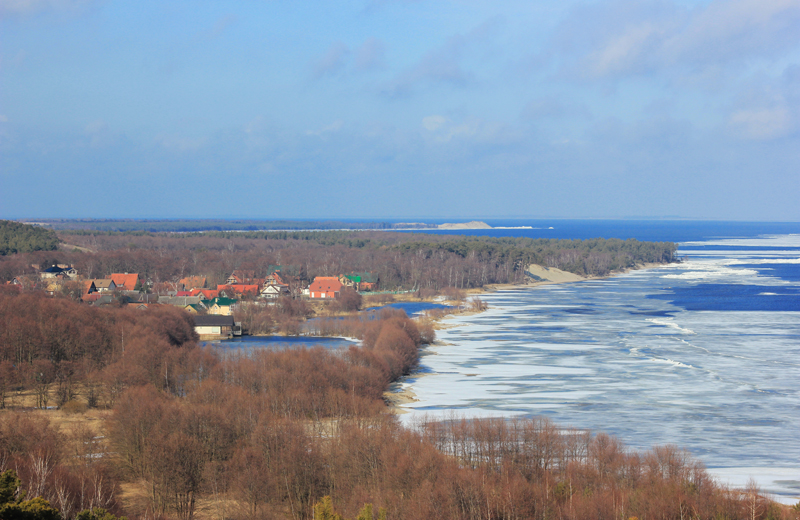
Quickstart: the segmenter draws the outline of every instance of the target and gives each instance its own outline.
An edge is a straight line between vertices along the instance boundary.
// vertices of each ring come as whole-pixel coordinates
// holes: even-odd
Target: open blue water
[[[397,302],[388,304],[381,306],[368,309],[362,312],[369,312],[378,311],[384,308],[390,308],[402,310],[410,317],[418,317],[428,311],[448,309],[452,307],[446,304],[431,302],[423,302]]]
[[[447,319],[450,328],[439,333],[443,345],[429,348],[421,358],[421,374],[404,382],[418,397],[403,419],[410,422],[422,416],[445,416],[454,411],[470,416],[546,415],[561,424],[601,430],[617,435],[631,447],[643,449],[658,444],[675,444],[696,454],[718,478],[742,487],[750,476],[785,503],[800,501],[800,224],[750,223],[553,221],[555,238],[611,237],[680,242],[679,255],[689,257],[684,263],[637,271],[608,279],[498,292],[485,297],[490,310],[477,315]],[[543,229],[464,231],[473,234],[538,236]],[[529,225],[522,222],[490,225]]]
[[[264,348],[280,350],[290,348],[310,348],[319,347],[335,349],[338,348],[347,348],[358,343],[353,340],[345,338],[339,338],[308,336],[242,336],[227,340],[210,342],[204,343],[204,345],[212,345],[216,347],[230,351],[242,351],[246,352],[256,349]]]

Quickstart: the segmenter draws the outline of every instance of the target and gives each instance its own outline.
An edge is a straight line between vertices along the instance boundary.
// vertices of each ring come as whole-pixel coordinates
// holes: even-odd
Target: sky
[[[473,1],[469,0],[236,1],[0,0],[0,218],[528,218],[685,218],[800,222],[800,0]]]

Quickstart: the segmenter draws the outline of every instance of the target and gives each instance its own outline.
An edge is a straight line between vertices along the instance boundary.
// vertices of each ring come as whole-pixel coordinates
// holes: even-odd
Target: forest
[[[36,497],[55,512],[49,518],[79,518],[82,511],[133,518],[338,518],[469,519],[564,518],[568,519],[795,518],[798,511],[772,503],[756,489],[731,490],[717,484],[688,453],[673,446],[660,446],[641,453],[628,449],[614,437],[556,425],[543,418],[466,420],[457,416],[404,429],[387,409],[382,396],[390,383],[414,368],[420,346],[433,339],[433,332],[398,311],[384,310],[376,320],[356,315],[328,323],[339,332],[360,338],[361,344],[344,350],[308,348],[240,353],[199,346],[188,315],[178,310],[157,307],[146,311],[85,306],[65,298],[48,298],[38,294],[4,290],[0,296],[0,352],[3,386],[0,417],[0,471],[13,470],[19,480],[17,509]]]
[[[23,224],[17,222],[5,220],[0,220],[0,256],[37,251],[52,251],[57,249],[59,241],[54,231],[46,229],[42,227]]]
[[[46,265],[61,263],[73,265],[83,277],[96,278],[112,272],[135,272],[154,284],[173,281],[191,275],[206,276],[211,287],[223,282],[233,269],[249,269],[264,277],[270,265],[293,266],[301,280],[310,281],[316,276],[329,276],[352,271],[377,273],[385,290],[440,289],[453,286],[461,289],[478,288],[490,284],[523,283],[526,278],[525,270],[529,264],[538,264],[588,276],[605,276],[613,272],[650,262],[661,263],[673,261],[677,247],[675,243],[611,239],[575,240],[475,237],[372,231],[167,233],[74,231],[60,233],[61,242],[69,245],[56,252],[21,255],[0,259],[0,281],[7,281],[18,275],[32,272],[31,264]]]
[[[201,219],[41,219],[40,222],[55,230],[85,230],[127,232],[135,231],[156,232],[228,231],[283,230],[329,230],[352,229],[390,229],[400,227],[437,227],[419,223],[410,224],[367,221],[360,222],[300,220],[273,220]]]

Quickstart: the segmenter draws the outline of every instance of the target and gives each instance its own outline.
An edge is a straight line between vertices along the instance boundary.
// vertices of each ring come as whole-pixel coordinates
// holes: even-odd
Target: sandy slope
[[[460,223],[445,223],[438,226],[439,229],[491,229],[491,226],[490,226],[484,222],[478,221],[470,221],[472,222]]]
[[[562,283],[579,281],[587,279],[585,277],[572,273],[567,272],[554,268],[549,268],[534,264],[530,264],[526,270],[536,282],[541,282]]]

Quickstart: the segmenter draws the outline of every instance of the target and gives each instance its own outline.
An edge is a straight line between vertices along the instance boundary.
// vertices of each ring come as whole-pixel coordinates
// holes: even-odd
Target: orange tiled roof
[[[219,296],[219,289],[193,289],[190,293],[191,296],[196,296],[201,295],[205,297],[205,299],[211,299],[215,298]]]
[[[126,290],[133,291],[138,281],[138,273],[114,273],[109,276],[114,282],[117,287]]]
[[[233,291],[237,294],[243,294],[249,292],[254,293],[258,293],[259,289],[259,285],[241,284],[229,284],[225,285],[218,285],[217,290],[219,291],[229,289]]]
[[[308,291],[319,292],[334,292],[341,291],[343,286],[337,277],[316,277],[310,286]]]

